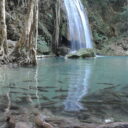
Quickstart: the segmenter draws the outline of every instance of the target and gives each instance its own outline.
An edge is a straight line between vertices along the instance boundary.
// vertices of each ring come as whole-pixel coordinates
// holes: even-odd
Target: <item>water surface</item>
[[[62,115],[74,116],[74,115],[78,116],[81,120],[94,121],[96,117],[100,120],[104,120],[108,118],[112,118],[116,121],[128,121],[128,110],[127,112],[128,104],[128,77],[127,79],[128,71],[128,57],[100,57],[96,58],[73,60],[66,60],[62,58],[52,58],[42,59],[38,61],[38,66],[35,68],[10,68],[6,67],[0,69],[0,114],[8,110],[20,107],[27,107],[31,106],[42,109],[47,108],[56,113]]]

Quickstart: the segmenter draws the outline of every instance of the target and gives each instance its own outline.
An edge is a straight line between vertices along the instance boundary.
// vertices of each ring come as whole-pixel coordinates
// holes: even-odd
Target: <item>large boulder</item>
[[[70,54],[66,55],[66,58],[73,59],[77,59],[81,57],[77,54],[75,53],[68,53]]]
[[[74,53],[68,53],[70,54],[66,55],[66,58],[73,58],[71,59],[77,58],[75,59],[80,58],[82,58],[95,57],[95,54],[94,49],[90,49],[84,48],[82,49],[81,49]]]
[[[81,57],[84,58],[91,57],[95,57],[94,49],[87,48],[83,48],[83,49],[78,50],[77,54]]]

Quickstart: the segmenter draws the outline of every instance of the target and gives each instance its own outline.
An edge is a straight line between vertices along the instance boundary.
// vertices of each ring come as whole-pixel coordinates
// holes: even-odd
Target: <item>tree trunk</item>
[[[7,31],[6,26],[5,11],[5,0],[0,0],[0,63],[2,63],[3,64],[8,62],[7,59],[8,50],[7,43]]]
[[[53,39],[52,46],[53,52],[57,54],[57,50],[59,45],[59,39],[60,35],[59,37],[60,29],[60,0],[56,0],[55,5],[53,9],[53,14],[55,15],[54,18],[55,16],[54,24],[54,28]]]
[[[21,65],[36,65],[36,54],[37,44],[38,28],[38,0],[29,0],[28,5],[28,12],[25,19],[25,23],[24,26],[23,31],[19,40],[17,43],[15,48],[11,55],[12,56],[13,56],[12,60],[17,62]]]

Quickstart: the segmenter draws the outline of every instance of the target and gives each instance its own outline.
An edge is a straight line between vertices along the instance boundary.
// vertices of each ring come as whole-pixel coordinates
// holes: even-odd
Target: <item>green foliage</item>
[[[47,43],[44,38],[43,36],[38,36],[38,38],[37,49],[38,53],[45,54],[49,54],[50,53],[50,49],[47,44]]]
[[[108,40],[107,36],[104,35],[99,33],[96,31],[94,31],[94,38],[96,42],[100,42],[107,41]]]
[[[128,21],[128,5],[127,5],[123,7],[123,10],[120,14],[121,19],[120,17],[121,21],[123,20],[124,21],[125,19],[127,23]]]
[[[46,43],[44,37],[40,35],[38,37],[38,43]]]

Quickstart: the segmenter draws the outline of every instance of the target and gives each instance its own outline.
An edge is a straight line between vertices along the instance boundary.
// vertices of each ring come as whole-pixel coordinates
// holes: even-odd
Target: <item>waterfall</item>
[[[75,51],[82,48],[93,48],[92,37],[89,24],[88,19],[86,8],[85,10],[80,0],[64,0],[64,2],[66,9],[68,20],[69,32],[68,37],[69,35],[69,39],[71,42],[71,51]]]

